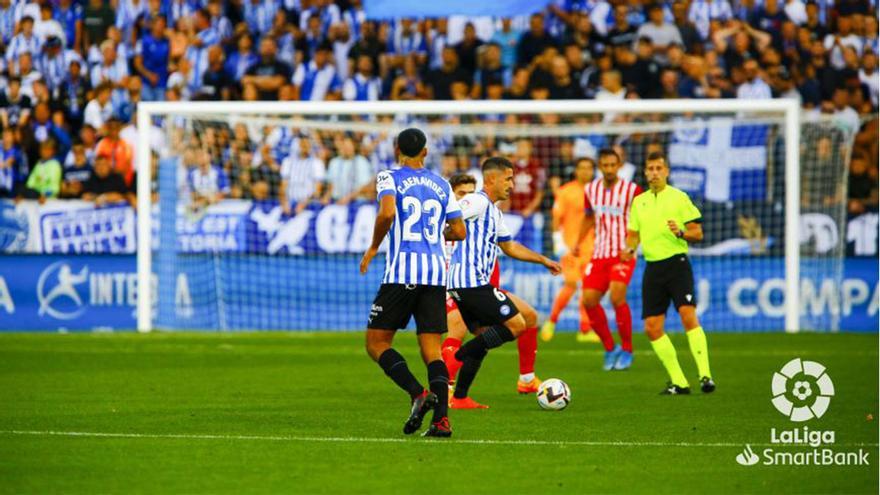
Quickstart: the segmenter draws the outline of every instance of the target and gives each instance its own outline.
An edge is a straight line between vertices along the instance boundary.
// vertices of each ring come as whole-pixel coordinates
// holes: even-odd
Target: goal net
[[[620,175],[645,187],[644,161],[655,150],[669,157],[671,184],[688,192],[703,213],[704,241],[690,246],[697,287],[698,313],[705,328],[717,331],[837,330],[842,269],[841,230],[844,223],[845,173],[851,138],[828,122],[799,123],[796,105],[785,102],[714,102],[684,101],[570,102],[443,102],[351,104],[237,103],[150,103],[140,106],[139,171],[139,209],[139,237],[139,270],[140,294],[138,317],[140,329],[193,329],[362,330],[385,263],[381,253],[365,277],[358,273],[358,259],[370,243],[376,210],[374,179],[378,172],[395,167],[394,136],[405,127],[420,127],[428,137],[426,166],[448,178],[455,173],[470,173],[480,182],[479,164],[490,155],[508,156],[516,165],[514,192],[505,217],[518,242],[549,256],[559,257],[550,214],[556,189],[571,181],[575,163],[582,157],[595,159],[600,148],[614,148],[625,162]],[[536,266],[501,257],[502,284],[534,305],[545,318],[563,281]],[[634,315],[640,315],[642,259],[638,265],[628,296]],[[577,329],[577,298],[573,299],[557,324],[560,330]]]

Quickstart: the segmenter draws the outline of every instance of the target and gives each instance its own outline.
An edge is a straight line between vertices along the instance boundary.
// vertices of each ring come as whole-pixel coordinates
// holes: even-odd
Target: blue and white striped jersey
[[[497,243],[512,241],[512,235],[503,220],[502,212],[489,198],[484,191],[465,195],[460,202],[463,217],[467,230],[466,240],[457,242],[451,261],[448,286],[450,289],[479,287],[490,283],[490,278],[496,261],[498,250]]]
[[[461,217],[461,211],[448,182],[437,174],[425,169],[415,169],[405,166],[398,169],[380,172],[377,177],[377,198],[392,194],[396,197],[396,216],[388,235],[389,241],[383,284],[406,284],[446,286],[447,281],[443,231],[447,221]]]

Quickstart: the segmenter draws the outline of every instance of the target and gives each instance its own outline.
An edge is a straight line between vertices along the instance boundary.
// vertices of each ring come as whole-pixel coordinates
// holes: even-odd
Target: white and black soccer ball
[[[543,409],[550,410],[561,410],[567,407],[571,399],[571,393],[567,384],[559,379],[552,378],[544,381],[539,387],[536,395],[539,404]]]

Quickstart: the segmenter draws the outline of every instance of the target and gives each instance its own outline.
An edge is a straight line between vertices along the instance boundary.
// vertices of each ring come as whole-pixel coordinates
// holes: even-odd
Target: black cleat
[[[701,383],[701,389],[703,393],[711,393],[715,390],[716,386],[714,382],[711,377],[702,377],[700,381]]]
[[[447,438],[452,436],[451,428],[447,417],[443,417],[440,421],[433,422],[430,426],[422,435],[424,437],[434,437]]]
[[[435,394],[425,391],[423,394],[414,399],[412,405],[411,413],[403,428],[403,433],[408,435],[413,433],[421,427],[424,416],[438,404],[438,399]]]
[[[671,383],[668,383],[666,388],[661,391],[660,395],[686,395],[690,394],[690,387],[682,387],[675,385]]]

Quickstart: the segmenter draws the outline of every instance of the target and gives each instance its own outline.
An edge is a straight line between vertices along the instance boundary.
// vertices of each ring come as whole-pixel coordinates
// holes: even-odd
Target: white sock
[[[526,374],[521,374],[520,377],[520,381],[527,383],[531,381],[535,378],[535,374],[533,373],[528,373]]]

